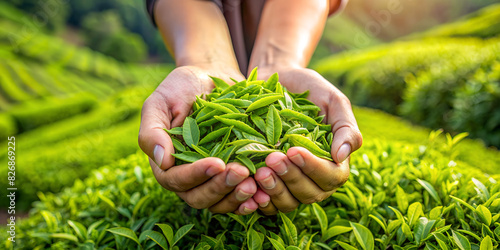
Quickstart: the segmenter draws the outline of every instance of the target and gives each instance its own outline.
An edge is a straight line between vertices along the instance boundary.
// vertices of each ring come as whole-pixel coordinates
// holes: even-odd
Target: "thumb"
[[[170,129],[172,117],[170,110],[166,102],[161,98],[153,93],[144,103],[141,114],[141,122],[138,141],[139,145],[143,152],[147,154],[161,169],[165,170],[174,165],[175,161],[174,157],[171,154],[175,152],[170,136],[163,129]]]
[[[332,157],[336,163],[340,163],[344,161],[348,158],[351,153],[357,150],[361,147],[362,143],[362,136],[357,124],[349,101],[342,100],[344,101],[336,102],[339,104],[337,109],[334,111],[329,111],[333,113],[328,115],[328,123],[332,124],[333,141],[331,149]]]

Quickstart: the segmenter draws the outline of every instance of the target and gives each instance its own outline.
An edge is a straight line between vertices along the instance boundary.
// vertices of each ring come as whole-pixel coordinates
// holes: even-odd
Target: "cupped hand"
[[[333,162],[317,157],[304,148],[298,147],[291,147],[286,154],[280,153],[272,153],[266,159],[266,167],[258,169],[254,177],[260,187],[253,199],[259,204],[259,209],[266,214],[274,214],[278,211],[287,212],[294,210],[301,203],[308,204],[321,201],[327,198],[348,180],[349,174],[349,155],[361,147],[362,137],[356,122],[349,99],[344,94],[325,79],[318,73],[312,70],[303,68],[269,69],[259,69],[259,78],[265,79],[273,73],[278,72],[281,84],[294,94],[309,91],[308,99],[321,108],[320,115],[325,115],[325,122],[331,125],[334,136],[331,151]]]
[[[257,205],[251,197],[257,192],[257,187],[253,178],[249,177],[249,172],[247,168],[237,163],[224,164],[222,160],[213,157],[202,159],[191,164],[175,165],[175,158],[170,154],[175,153],[171,138],[163,129],[181,126],[191,110],[197,95],[211,92],[214,86],[209,76],[215,76],[230,82],[229,77],[240,80],[245,78],[237,71],[231,71],[226,68],[222,70],[191,66],[182,66],[173,70],[157,88],[144,103],[141,116],[141,124],[139,134],[139,144],[141,148],[150,158],[150,164],[157,181],[166,189],[174,192],[190,206],[198,209],[207,208],[214,213],[223,213],[234,212],[240,214],[247,214],[257,209]]]

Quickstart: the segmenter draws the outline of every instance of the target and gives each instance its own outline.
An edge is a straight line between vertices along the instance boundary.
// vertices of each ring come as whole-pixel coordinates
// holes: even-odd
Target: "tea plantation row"
[[[347,52],[318,62],[315,68],[333,82],[337,83],[355,104],[382,109],[391,113],[400,115],[410,120],[431,128],[444,128],[448,131],[468,131],[472,137],[483,139],[487,145],[500,146],[500,110],[496,107],[500,106],[500,46],[499,29],[500,5],[496,4],[484,9],[464,20],[435,29],[420,35],[411,36],[407,40],[356,51]]]

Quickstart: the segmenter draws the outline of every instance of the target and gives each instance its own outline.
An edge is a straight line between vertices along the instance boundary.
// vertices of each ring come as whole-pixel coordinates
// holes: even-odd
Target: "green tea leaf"
[[[202,111],[201,113],[200,111],[196,117],[196,121],[199,123],[201,123],[209,119],[215,117],[213,116],[224,114],[224,113],[218,110],[216,110],[209,108],[204,108]],[[204,109],[210,110],[209,112],[205,113],[204,114],[203,110],[206,110]]]
[[[471,246],[469,240],[465,237],[459,233],[453,230],[452,229],[452,233],[455,244],[462,250],[471,250]]]
[[[463,205],[470,209],[471,211],[475,211],[474,207],[473,207],[466,202],[459,198],[454,196],[450,195],[450,197],[458,202]]]
[[[401,211],[406,211],[409,205],[407,196],[404,190],[398,185],[397,184],[396,191],[396,199],[398,207]]]
[[[247,81],[253,81],[257,80],[257,73],[258,75],[257,71],[258,67],[254,67],[256,68],[253,68],[247,79]]]
[[[230,131],[230,128],[228,127],[224,127],[217,130],[211,132],[204,137],[202,139],[199,143],[199,144],[203,144],[214,141],[220,137],[226,134],[229,129]]]
[[[270,76],[264,84],[264,86],[267,90],[268,89],[272,91],[275,91],[275,87],[278,82],[279,78],[278,74],[276,73],[274,73],[274,74]]]
[[[229,108],[228,108],[223,105],[218,103],[210,102],[198,98],[203,105],[205,106],[221,112],[229,114],[234,113],[238,113],[236,112],[235,112]]]
[[[278,95],[274,94],[274,95],[264,97],[255,101],[248,107],[246,111],[247,113],[257,109],[260,108],[267,106],[275,102],[279,99],[282,98],[282,95]]]
[[[215,86],[218,88],[222,89],[223,90],[227,89],[230,85],[228,84],[223,80],[219,78],[215,77],[209,76],[213,81]]]
[[[182,161],[191,162],[191,163],[204,158],[204,156],[198,153],[190,151],[186,151],[181,153],[175,154],[171,154],[176,158],[182,160]]]
[[[269,110],[267,114],[266,123],[266,129],[267,141],[272,145],[276,145],[278,142],[281,136],[282,130],[281,120],[278,112],[274,106],[270,106]]]
[[[289,140],[291,145],[303,147],[310,151],[313,154],[321,158],[328,159],[326,160],[332,161],[331,154],[327,152],[322,149],[309,139],[308,138],[301,135],[295,134],[289,134],[284,137]]]
[[[326,241],[329,239],[338,235],[352,231],[352,227],[338,226],[334,226],[329,228],[328,228],[325,234],[322,234],[322,241]]]
[[[312,205],[312,209],[315,215],[319,222],[321,231],[321,235],[323,236],[326,234],[328,226],[328,220],[325,212],[322,207],[317,204],[318,203],[313,203]]]
[[[131,239],[137,243],[139,245],[140,245],[139,241],[135,233],[135,232],[128,228],[122,227],[115,227],[117,228],[113,228],[106,230],[116,235],[117,235],[125,237]]]
[[[246,139],[256,141],[261,144],[265,145],[269,145],[271,147],[275,146],[268,143],[266,139],[262,137],[258,137],[244,132],[242,132],[243,139],[241,140],[245,140]]]
[[[472,180],[476,187],[476,191],[479,195],[481,199],[485,202],[490,198],[490,194],[488,190],[484,184],[478,180],[474,178],[472,178]]]
[[[237,120],[224,118],[219,116],[215,116],[214,118],[225,124],[229,126],[233,126],[238,129],[244,132],[260,137],[262,137],[262,134],[261,134],[251,127],[245,123]]]
[[[78,243],[78,238],[75,236],[71,234],[65,233],[53,233],[49,235],[52,238],[63,239],[72,241]]]
[[[409,224],[412,228],[413,226],[418,220],[421,214],[422,215],[423,215],[422,204],[419,202],[414,202],[409,206],[407,214],[409,223]]]
[[[480,250],[493,250],[493,245],[492,240],[490,236],[486,236],[481,242],[480,246]]]
[[[417,244],[419,244],[426,238],[427,238],[434,225],[436,221],[434,220],[430,220],[430,221],[426,218],[425,217],[421,217],[418,222],[415,231],[415,240]]]
[[[293,108],[293,103],[291,98],[286,91],[284,94],[285,103],[285,107],[288,109],[292,110]]]
[[[87,239],[87,230],[84,225],[79,222],[70,220],[67,220],[68,224],[72,227],[78,237],[84,241]]]
[[[413,234],[409,226],[404,222],[401,227],[402,231],[408,240],[413,241],[414,237],[413,238]]]
[[[374,238],[371,232],[367,228],[360,224],[356,223],[350,222],[350,224],[353,229],[354,234],[357,241],[361,246],[364,250],[373,250],[374,248]]]
[[[167,242],[164,236],[158,232],[154,231],[150,231],[145,234],[146,236],[147,237],[152,240],[159,246],[163,249],[169,249],[168,246]]]
[[[134,207],[133,211],[132,216],[135,217],[141,208],[150,201],[150,194],[143,196],[137,203]]]
[[[236,148],[236,146],[231,146],[227,148],[226,148],[216,156],[221,159],[227,164],[230,158],[234,152]]]
[[[280,218],[282,219],[284,226],[286,234],[289,240],[289,245],[296,245],[297,243],[297,230],[295,226],[291,220],[283,213],[279,212]]]
[[[264,120],[259,116],[255,114],[252,114],[250,118],[251,118],[252,122],[263,132],[265,133],[266,131],[266,124]]]
[[[186,117],[186,118],[183,125],[183,135],[182,133],[183,138],[187,145],[198,145],[198,144],[200,137],[200,131],[198,126],[196,122],[193,118],[189,117]]]
[[[291,120],[297,120],[308,123],[312,125],[319,125],[314,119],[308,116],[296,111],[288,109],[285,109],[280,111],[280,115],[287,118]]]
[[[400,220],[394,220],[390,222],[387,227],[387,231],[389,234],[393,234],[391,233],[395,231],[394,230],[400,227],[402,223],[402,221]]]
[[[236,107],[246,108],[250,106],[252,103],[252,102],[248,100],[238,99],[233,99],[228,98],[224,99],[220,99],[213,102],[216,103],[223,103],[232,105]]]
[[[300,127],[300,125],[297,127],[293,127],[288,130],[287,130],[286,134],[299,134],[304,135],[309,133],[309,132],[306,128]]]
[[[218,117],[229,119],[242,119],[247,117],[249,115],[244,114],[234,113],[232,114],[228,114],[218,115]],[[214,118],[216,116],[213,116],[212,119],[202,122],[199,125],[199,127],[204,127],[211,126],[216,123],[220,121]]]
[[[475,211],[477,215],[478,215],[482,222],[488,226],[490,225],[492,220],[492,216],[490,210],[484,206],[482,205],[478,205]]]
[[[438,204],[442,204],[438,194],[437,192],[431,184],[424,180],[418,179],[417,180],[420,184],[421,185],[428,191],[431,196]]]
[[[171,135],[182,135],[183,131],[181,127],[175,127],[169,130],[165,129],[164,130]]]
[[[209,152],[205,151],[202,147],[197,146],[193,144],[189,146],[194,149],[194,150],[205,158],[207,157],[211,157],[209,155]]]
[[[432,233],[439,245],[443,250],[448,250],[447,244],[448,240],[448,238],[441,233]]]
[[[171,246],[173,246],[174,235],[173,230],[171,226],[167,224],[156,224],[162,231],[165,237],[170,245]]]
[[[387,226],[385,222],[386,221],[383,221],[377,217],[372,214],[370,214],[369,217],[373,219],[376,223],[377,221],[377,225],[378,223],[384,231],[385,232],[387,232]]]
[[[251,143],[242,147],[236,151],[236,154],[241,155],[247,156],[252,154],[253,155],[257,155],[261,156],[263,155],[267,155],[273,152],[279,152],[279,150],[271,149],[261,144],[257,143]]]
[[[235,158],[237,159],[242,163],[249,169],[252,174],[254,174],[256,173],[256,169],[254,163],[247,157],[243,155],[239,155]]]
[[[172,242],[171,247],[175,245],[176,245],[177,242],[183,237],[193,228],[194,224],[187,224],[178,229],[173,238],[173,244]]]
[[[274,248],[274,249],[279,250],[285,250],[285,248],[283,244],[276,240],[269,237],[267,237],[268,239],[271,243]]]
[[[176,150],[176,151],[181,152],[187,151],[185,147],[180,140],[174,137],[171,137],[171,140],[173,145]]]
[[[248,249],[253,250],[260,250],[262,246],[262,243],[260,235],[258,235],[262,233],[260,233],[251,228],[247,231],[247,245]]]
[[[340,245],[343,249],[348,250],[357,250],[357,248],[352,246],[347,243],[336,240],[335,241],[336,243]]]

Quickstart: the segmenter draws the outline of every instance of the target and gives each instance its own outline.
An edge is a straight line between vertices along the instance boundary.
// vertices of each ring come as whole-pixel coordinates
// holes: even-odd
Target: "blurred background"
[[[0,2],[0,141],[6,141],[7,136],[15,135],[18,142],[18,181],[24,183],[18,207],[26,208],[44,192],[57,192],[89,174],[91,170],[110,163],[136,152],[140,110],[145,99],[173,67],[173,60],[167,53],[159,34],[151,24],[144,7],[144,2],[139,0],[71,0],[11,0]],[[500,164],[497,149],[500,145],[500,7],[496,0],[373,0],[369,1],[351,0],[346,10],[341,14],[330,18],[310,65],[346,93],[353,104],[383,111],[430,129],[443,129],[453,135],[467,131],[480,147],[490,148],[481,155],[473,150],[461,160],[473,162],[486,157],[495,163],[484,167],[485,172]],[[363,133],[374,135],[385,123],[372,123],[371,116],[358,117],[361,126],[370,125]],[[2,163],[7,153],[1,150]],[[0,173],[5,174],[6,168],[1,168]],[[388,139],[392,134],[384,134]],[[2,191],[6,184],[2,181]]]

